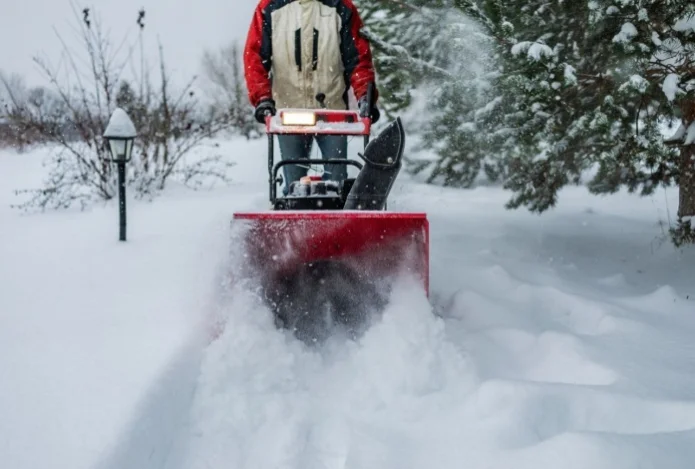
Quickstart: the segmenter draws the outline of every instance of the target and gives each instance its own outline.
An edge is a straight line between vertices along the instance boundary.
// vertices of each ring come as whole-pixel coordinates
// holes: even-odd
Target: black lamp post
[[[118,185],[120,229],[119,241],[126,241],[126,180],[125,176],[126,170],[126,163],[130,161],[135,137],[137,136],[134,124],[125,111],[120,108],[116,108],[111,117],[103,136],[108,140],[111,157],[111,161],[117,164],[118,170]]]

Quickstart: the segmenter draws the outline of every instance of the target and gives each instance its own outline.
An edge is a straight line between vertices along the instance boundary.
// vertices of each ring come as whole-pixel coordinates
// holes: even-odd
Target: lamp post
[[[109,160],[117,164],[118,172],[118,185],[120,232],[119,241],[126,241],[126,164],[131,158],[134,140],[137,135],[133,122],[124,110],[120,108],[116,108],[111,117],[103,136],[108,140],[108,147],[112,158]]]

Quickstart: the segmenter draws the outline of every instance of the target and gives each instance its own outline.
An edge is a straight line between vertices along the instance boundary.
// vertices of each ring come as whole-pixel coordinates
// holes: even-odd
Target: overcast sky
[[[99,14],[103,22],[112,32],[111,37],[114,42],[119,42],[130,27],[135,34],[137,12],[142,6],[146,11],[146,48],[156,53],[157,35],[161,40],[169,67],[179,78],[192,76],[200,71],[200,58],[205,48],[221,46],[235,39],[243,44],[257,0],[85,0],[73,0],[80,9],[87,6]],[[8,73],[19,73],[25,76],[30,84],[42,83],[43,76],[32,61],[32,56],[42,52],[54,61],[58,60],[61,49],[54,28],[74,44],[74,33],[71,25],[75,23],[70,0],[2,0],[0,15],[0,69]]]

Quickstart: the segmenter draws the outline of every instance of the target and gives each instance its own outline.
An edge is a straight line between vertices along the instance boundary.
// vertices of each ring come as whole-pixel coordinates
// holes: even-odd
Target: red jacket
[[[364,25],[352,0],[261,0],[256,8],[248,34],[244,52],[245,77],[250,101],[254,108],[262,99],[271,98],[275,100],[277,107],[319,107],[314,97],[321,92],[327,96],[326,107],[348,109],[348,91],[351,87],[358,100],[366,94],[368,84],[376,80],[369,42],[358,33]],[[374,91],[374,102],[379,97],[375,86]]]

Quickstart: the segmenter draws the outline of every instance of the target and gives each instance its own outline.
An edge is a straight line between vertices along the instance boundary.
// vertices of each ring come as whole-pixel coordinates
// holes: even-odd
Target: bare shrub
[[[205,51],[202,61],[204,79],[204,87],[206,94],[212,103],[212,108],[221,113],[227,113],[232,121],[234,131],[244,136],[248,139],[260,137],[259,125],[253,117],[253,108],[248,101],[247,90],[243,74],[243,63],[239,47],[235,41],[215,52],[209,50]]]
[[[102,134],[115,107],[121,107],[128,112],[136,125],[138,133],[128,171],[128,182],[133,186],[138,197],[153,196],[163,189],[168,181],[179,176],[179,181],[194,187],[196,178],[215,177],[223,181],[228,181],[227,169],[233,165],[219,156],[203,158],[184,168],[183,156],[233,123],[228,113],[202,111],[192,86],[195,78],[177,92],[171,85],[161,44],[159,48],[158,81],[155,85],[148,72],[143,49],[144,21],[145,13],[142,9],[137,16],[138,37],[136,43],[128,43],[128,36],[115,45],[105,33],[101,21],[86,8],[80,11],[73,4],[82,55],[68,45],[61,35],[56,34],[63,47],[62,68],[53,68],[47,59],[38,57],[34,59],[50,83],[52,95],[37,93],[26,100],[12,99],[13,114],[9,116],[10,122],[25,132],[36,133],[56,147],[49,165],[49,174],[42,188],[16,191],[30,197],[16,207],[24,209],[66,208],[78,202],[83,207],[95,200],[109,200],[117,195],[116,170],[109,160],[108,146]],[[138,44],[141,56],[139,72],[132,62]],[[124,78],[129,64],[134,71],[131,81]]]

